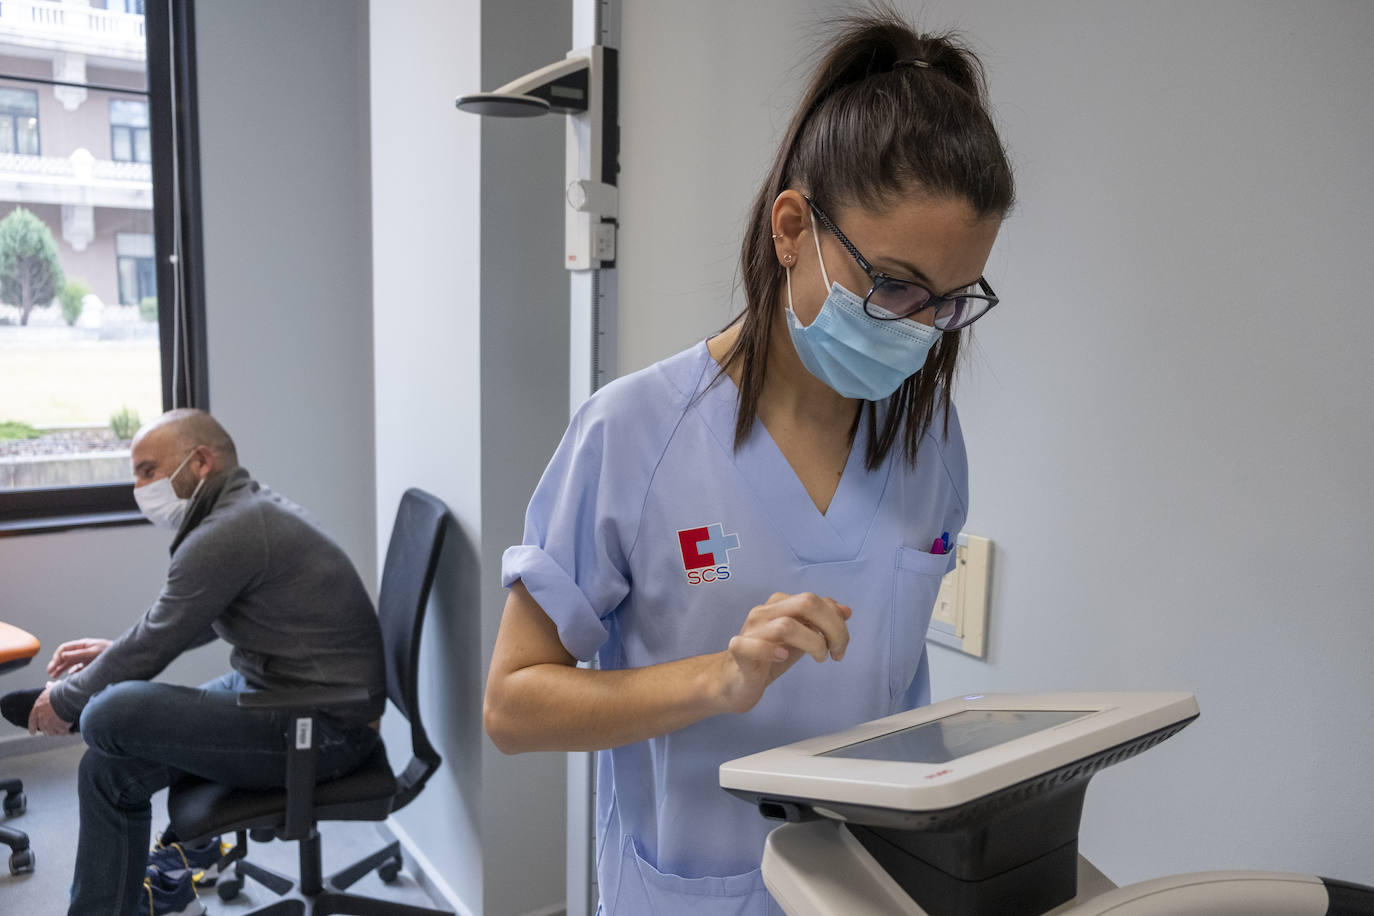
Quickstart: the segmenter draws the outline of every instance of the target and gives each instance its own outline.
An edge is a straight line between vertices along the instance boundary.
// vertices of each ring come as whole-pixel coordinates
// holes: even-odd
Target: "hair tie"
[[[905,66],[916,68],[928,69],[932,66],[927,62],[920,59],[913,58],[900,60],[893,64],[894,69]]]

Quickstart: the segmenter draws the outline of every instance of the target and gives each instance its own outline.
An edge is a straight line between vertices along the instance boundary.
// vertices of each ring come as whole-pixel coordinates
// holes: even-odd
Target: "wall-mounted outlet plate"
[[[990,571],[991,541],[987,538],[960,533],[957,539],[956,568],[943,578],[927,634],[927,640],[981,658],[985,656],[986,649]]]

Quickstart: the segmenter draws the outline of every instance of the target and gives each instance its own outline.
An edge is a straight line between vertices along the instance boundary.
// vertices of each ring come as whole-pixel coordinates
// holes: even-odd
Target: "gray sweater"
[[[233,646],[230,662],[253,690],[348,686],[368,688],[375,701],[361,722],[379,717],[385,704],[385,673],[380,628],[373,605],[354,567],[340,548],[322,532],[299,506],[259,485],[240,467],[198,496],[174,542],[168,577],[155,604],[86,668],[54,685],[50,695],[52,707],[63,719],[74,723],[91,697],[106,686],[125,680],[151,680],[182,652],[220,637]]]

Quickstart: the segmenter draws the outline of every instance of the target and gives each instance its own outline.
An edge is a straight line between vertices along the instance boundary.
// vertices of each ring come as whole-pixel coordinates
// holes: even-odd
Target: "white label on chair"
[[[301,750],[310,749],[312,742],[312,728],[313,720],[310,718],[300,718],[296,720],[296,749]]]

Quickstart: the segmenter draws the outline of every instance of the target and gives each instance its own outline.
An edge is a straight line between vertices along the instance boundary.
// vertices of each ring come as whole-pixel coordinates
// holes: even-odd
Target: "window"
[[[156,298],[155,256],[153,236],[148,234],[128,233],[117,233],[115,241],[118,270],[119,301],[123,305],[138,305],[145,299]]]
[[[35,156],[39,155],[38,102],[36,90],[4,88],[0,90],[0,153],[13,153]]]
[[[126,99],[111,99],[109,103],[112,157],[112,161],[151,163],[151,138],[148,122],[148,107],[146,102]]]
[[[202,303],[193,0],[113,0],[102,7],[33,0],[25,3],[0,2],[0,535],[94,524],[119,524],[140,520],[132,496],[129,439],[138,426],[174,406],[208,407]]]

